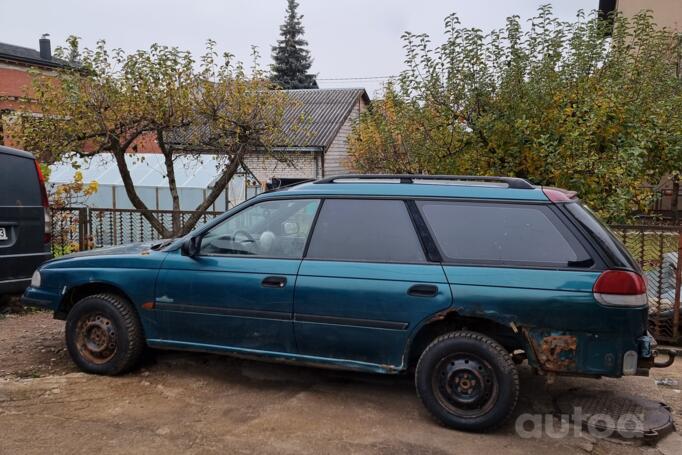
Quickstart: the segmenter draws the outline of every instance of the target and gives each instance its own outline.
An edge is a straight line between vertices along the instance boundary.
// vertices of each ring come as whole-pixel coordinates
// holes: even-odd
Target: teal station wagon
[[[646,375],[651,367],[665,367],[674,361],[655,362],[655,342],[647,331],[647,295],[640,269],[620,243],[569,191],[534,186],[522,179],[497,177],[390,175],[350,175],[320,180],[266,193],[240,205],[183,238],[152,244],[136,244],[79,253],[49,261],[39,268],[23,298],[23,303],[53,310],[56,318],[66,320],[66,344],[75,364],[88,373],[116,375],[134,368],[144,347],[207,351],[379,373],[414,372],[418,395],[432,415],[449,427],[479,432],[499,425],[512,413],[519,393],[517,364],[525,360],[541,374],[619,377],[625,375]]]

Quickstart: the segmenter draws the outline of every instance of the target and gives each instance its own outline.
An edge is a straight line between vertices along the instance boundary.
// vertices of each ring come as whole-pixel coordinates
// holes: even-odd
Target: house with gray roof
[[[292,101],[285,109],[284,116],[285,145],[275,148],[274,152],[286,159],[277,158],[270,153],[249,153],[244,162],[245,171],[253,175],[261,186],[277,186],[289,184],[302,180],[314,179],[351,172],[348,162],[348,148],[347,139],[354,123],[368,106],[370,100],[365,89],[310,89],[284,90]],[[204,128],[200,124],[181,131],[177,131],[167,142],[180,146],[198,133],[195,128]],[[304,126],[299,125],[301,117],[305,119]]]

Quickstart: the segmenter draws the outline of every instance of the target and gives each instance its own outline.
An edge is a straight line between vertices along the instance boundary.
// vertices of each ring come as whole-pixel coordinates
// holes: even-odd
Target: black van
[[[37,266],[51,257],[50,238],[50,220],[48,206],[48,200],[43,177],[37,162],[30,153],[16,149],[0,146],[0,297],[6,294],[21,293],[30,283],[31,277]]]

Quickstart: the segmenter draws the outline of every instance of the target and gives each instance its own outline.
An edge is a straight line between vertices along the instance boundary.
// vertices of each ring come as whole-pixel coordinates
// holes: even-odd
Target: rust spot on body
[[[556,371],[570,371],[575,369],[576,363],[577,340],[575,336],[565,335],[560,335],[556,336],[548,336],[542,339],[542,343],[540,347],[539,360],[547,370]]]
[[[529,331],[523,330],[530,344],[540,367],[544,370],[550,372],[570,372],[576,370],[577,344],[577,337],[572,335],[562,334],[553,334],[547,331],[539,332],[533,330]]]

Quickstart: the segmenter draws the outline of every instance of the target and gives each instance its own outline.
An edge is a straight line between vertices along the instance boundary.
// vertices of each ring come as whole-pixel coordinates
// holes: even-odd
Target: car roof
[[[16,156],[29,159],[34,159],[34,157],[31,153],[21,150],[8,147],[4,146],[0,146],[0,154],[4,154]]]
[[[271,192],[265,193],[264,197],[271,195],[275,197],[298,196],[329,196],[412,197],[458,198],[533,201],[547,202],[549,200],[540,187],[534,187],[525,189],[513,188],[488,182],[460,181],[454,179],[450,182],[439,180],[430,182],[398,183],[391,183],[384,181],[358,181],[354,179],[343,182],[309,182]]]

